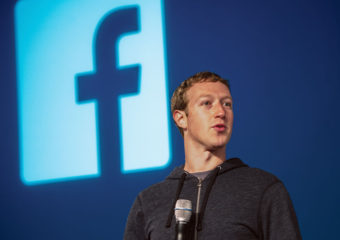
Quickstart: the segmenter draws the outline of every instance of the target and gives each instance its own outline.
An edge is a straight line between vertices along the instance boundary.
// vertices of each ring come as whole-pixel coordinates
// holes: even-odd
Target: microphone
[[[176,236],[175,240],[186,240],[190,239],[189,232],[189,223],[192,213],[192,204],[190,200],[182,199],[178,199],[176,203],[175,208],[176,228]]]

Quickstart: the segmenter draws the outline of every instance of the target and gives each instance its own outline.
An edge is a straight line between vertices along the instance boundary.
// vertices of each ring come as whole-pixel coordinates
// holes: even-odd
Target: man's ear
[[[187,128],[187,117],[185,112],[181,110],[174,110],[173,114],[173,118],[177,126],[183,129],[183,130]]]

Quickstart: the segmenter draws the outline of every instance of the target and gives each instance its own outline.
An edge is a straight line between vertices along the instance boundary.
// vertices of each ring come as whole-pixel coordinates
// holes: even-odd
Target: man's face
[[[189,141],[198,147],[202,147],[207,150],[215,150],[219,148],[224,148],[229,141],[231,136],[233,123],[233,119],[232,100],[230,92],[227,86],[220,82],[203,82],[194,84],[186,93],[186,98],[188,102],[186,110],[187,114],[185,118],[186,123],[186,127],[184,130],[184,137],[185,141]]]

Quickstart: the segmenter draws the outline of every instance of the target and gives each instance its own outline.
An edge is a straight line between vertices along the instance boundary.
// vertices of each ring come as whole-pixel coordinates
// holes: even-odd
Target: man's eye
[[[226,102],[225,101],[224,106],[231,107],[232,107],[232,103],[228,102]]]
[[[210,101],[204,101],[203,104],[206,105],[210,105]]]

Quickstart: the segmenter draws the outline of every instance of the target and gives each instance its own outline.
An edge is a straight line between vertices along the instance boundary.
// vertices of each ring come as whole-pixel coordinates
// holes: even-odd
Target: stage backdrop
[[[233,136],[227,148],[227,157],[239,157],[249,165],[269,171],[282,179],[291,195],[304,239],[336,239],[338,235],[340,208],[339,178],[340,154],[339,140],[340,42],[340,4],[337,0],[231,1],[123,0],[32,0],[1,1],[1,95],[1,175],[1,206],[0,239],[122,239],[125,224],[130,207],[139,191],[165,178],[174,167],[184,163],[183,141],[171,118],[169,103],[172,93],[182,80],[199,71],[213,71],[230,80],[235,114]]]

